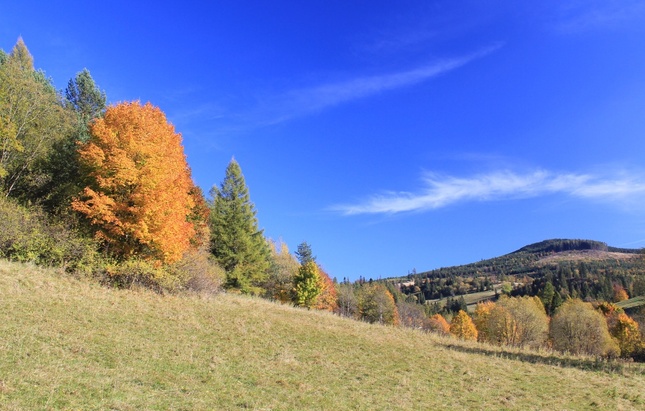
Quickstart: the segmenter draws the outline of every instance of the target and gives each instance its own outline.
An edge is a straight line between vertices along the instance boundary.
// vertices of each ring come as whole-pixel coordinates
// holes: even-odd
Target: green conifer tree
[[[244,177],[238,163],[233,158],[227,167],[225,177],[219,188],[213,187],[211,194],[213,198],[210,217],[211,229],[211,251],[217,261],[226,271],[225,288],[243,293],[258,294],[262,293],[261,285],[265,278],[269,267],[270,250],[261,230],[259,229],[254,206],[251,201]]]
[[[53,147],[52,154],[44,165],[44,169],[47,175],[56,177],[51,179],[37,193],[45,208],[51,211],[59,211],[68,207],[72,197],[78,195],[84,187],[90,184],[85,173],[81,168],[78,153],[78,143],[86,143],[90,138],[89,126],[93,120],[102,117],[106,108],[106,94],[98,88],[88,70],[85,69],[69,80],[65,95],[65,108],[75,116],[73,129],[65,138],[57,142]]]
[[[313,254],[313,252],[310,245],[305,241],[298,245],[295,253],[297,257],[300,264],[303,265],[309,262],[315,262],[316,258]]]
[[[98,88],[90,74],[89,70],[85,69],[75,75],[75,78],[69,80],[65,93],[67,105],[71,107],[76,112],[78,123],[78,133],[76,137],[79,141],[86,142],[89,138],[89,123],[103,113],[106,107],[106,94]]]

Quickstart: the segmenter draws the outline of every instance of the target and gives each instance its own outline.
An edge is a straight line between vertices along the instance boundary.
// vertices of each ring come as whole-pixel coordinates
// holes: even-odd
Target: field
[[[628,300],[620,301],[622,302],[617,303],[617,305],[626,310],[632,309],[645,305],[645,296],[640,296],[638,297],[632,298]]]
[[[506,350],[477,344],[468,344],[411,330],[364,324],[325,313],[297,309],[257,299],[221,294],[214,296],[161,296],[150,292],[107,289],[86,280],[77,280],[56,272],[0,261],[0,410],[64,409],[103,410],[201,410],[224,409],[292,410],[487,409],[629,410],[645,408],[645,368],[637,364],[600,362],[583,358],[556,357],[543,353]]]
[[[495,285],[493,290],[489,290],[485,291],[466,294],[462,296],[456,296],[451,298],[458,299],[463,297],[466,304],[469,312],[474,312],[478,303],[489,300],[493,299],[496,293],[501,293],[501,284]],[[443,299],[429,300],[425,303],[430,304],[437,302],[442,306],[445,306],[448,299],[446,298],[441,298]]]

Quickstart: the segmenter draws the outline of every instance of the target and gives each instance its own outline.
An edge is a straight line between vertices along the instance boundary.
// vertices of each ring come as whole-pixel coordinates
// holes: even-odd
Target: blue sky
[[[528,244],[550,238],[582,238],[603,241],[613,246],[645,247],[645,1],[354,1],[276,1],[166,2],[153,7],[132,2],[4,2],[0,7],[0,49],[9,50],[22,35],[36,62],[61,90],[78,71],[87,68],[112,103],[139,99],[159,106],[182,135],[195,181],[206,191],[221,181],[232,155],[240,163],[267,237],[283,239],[293,251],[302,240],[310,243],[319,261],[333,277],[380,278],[472,262],[508,253]]]

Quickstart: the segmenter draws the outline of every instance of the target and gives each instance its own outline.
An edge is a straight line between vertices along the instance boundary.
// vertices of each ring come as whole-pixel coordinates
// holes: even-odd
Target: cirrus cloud
[[[424,187],[417,192],[387,192],[373,196],[360,203],[332,206],[331,210],[346,215],[373,214],[391,214],[434,210],[458,203],[496,201],[531,198],[553,194],[564,194],[572,197],[607,200],[623,200],[638,196],[645,195],[645,180],[635,175],[625,175],[604,177],[590,174],[557,173],[541,170],[523,174],[506,170],[466,177],[445,176],[434,173],[427,173],[423,178]]]

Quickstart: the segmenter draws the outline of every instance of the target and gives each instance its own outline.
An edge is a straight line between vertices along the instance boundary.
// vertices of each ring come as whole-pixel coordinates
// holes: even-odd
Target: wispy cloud
[[[370,53],[392,53],[407,52],[425,47],[432,39],[436,38],[437,32],[423,29],[422,29],[420,30],[409,30],[390,33],[381,36],[367,44],[361,46],[361,49]]]
[[[558,30],[566,33],[587,31],[592,29],[622,27],[627,23],[645,19],[645,3],[641,0],[625,0],[617,1],[595,0],[576,0],[562,3],[560,7],[561,14],[557,26]]]
[[[370,198],[357,204],[335,206],[330,209],[345,215],[372,214],[392,214],[405,212],[426,211],[442,208],[456,203],[471,202],[497,201],[537,197],[552,194],[561,194],[580,198],[610,200],[622,200],[645,195],[645,180],[639,176],[630,176],[606,177],[588,174],[577,174],[569,173],[559,174],[541,170],[530,173],[521,174],[510,171],[501,171],[464,178],[449,176],[443,176],[431,173],[425,175],[423,179],[424,186],[418,193],[402,192],[387,192]]]
[[[382,75],[364,76],[340,82],[325,84],[307,88],[291,90],[272,98],[266,99],[262,107],[251,114],[261,125],[275,124],[310,113],[315,112],[355,100],[364,98],[395,89],[411,86],[456,69],[485,56],[502,47],[502,43],[498,43],[474,53],[456,58],[440,60],[427,65],[404,71]]]

